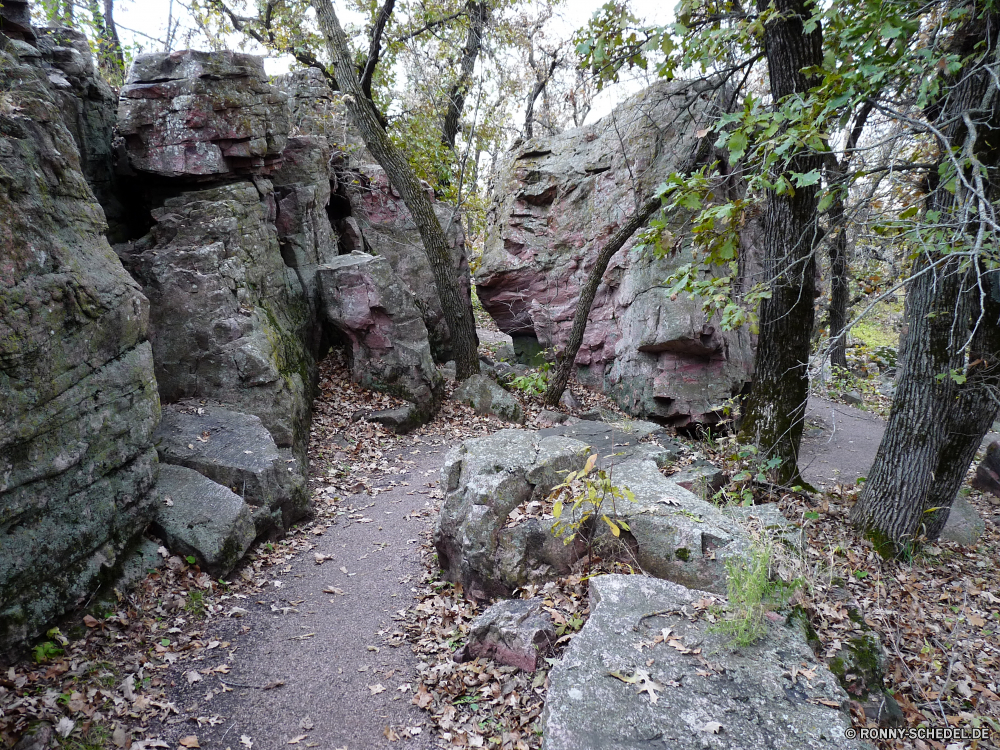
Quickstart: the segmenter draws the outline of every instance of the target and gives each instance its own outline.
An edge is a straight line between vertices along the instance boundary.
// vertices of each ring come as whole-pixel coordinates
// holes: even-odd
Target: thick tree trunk
[[[490,7],[487,1],[475,2],[469,1],[467,5],[470,22],[466,44],[462,54],[459,77],[449,93],[448,104],[442,128],[442,141],[451,148],[454,149],[459,128],[461,115],[464,109],[466,95],[473,72],[475,64],[482,47],[483,36],[489,19]]]
[[[379,123],[377,115],[362,89],[353,65],[347,39],[341,27],[330,0],[312,0],[335,67],[337,79],[347,94],[345,101],[368,149],[385,171],[392,184],[400,194],[420,233],[424,250],[429,261],[450,333],[456,362],[458,379],[463,380],[479,372],[478,341],[470,299],[463,294],[446,236],[434,212],[430,199],[404,156],[391,142]]]
[[[592,305],[602,278],[612,258],[645,223],[661,205],[661,199],[657,196],[646,200],[635,212],[629,220],[612,236],[601,250],[581,290],[577,304],[570,336],[565,348],[558,356],[557,368],[551,377],[543,398],[544,402],[551,406],[558,404],[571,376],[577,354],[581,345]]]
[[[944,100],[934,116],[946,141],[940,145],[945,154],[953,149],[979,164],[966,170],[965,179],[972,186],[986,172],[979,194],[960,180],[953,190],[938,184],[928,198],[927,209],[937,212],[936,231],[948,226],[952,238],[940,237],[920,259],[917,270],[921,274],[909,284],[906,303],[908,328],[901,352],[900,374],[887,428],[862,495],[852,511],[852,519],[885,553],[903,551],[921,532],[932,540],[940,533],[971,460],[998,409],[994,397],[1000,384],[1000,287],[978,273],[977,262],[948,252],[968,248],[980,232],[987,233],[986,246],[996,242],[993,229],[979,218],[988,215],[997,191],[997,166],[1000,161],[1000,95],[988,66],[995,66],[1000,30],[1000,12],[974,13],[967,27],[954,34],[960,55],[978,54],[960,73],[954,86],[942,86]]]
[[[755,370],[751,389],[742,406],[741,441],[756,443],[762,458],[778,457],[781,462],[772,479],[782,484],[799,481],[797,459],[808,392],[807,367],[814,316],[815,260],[813,251],[817,237],[816,212],[817,185],[797,188],[792,194],[767,193],[763,222],[762,269],[771,286],[771,298],[762,300],[760,312],[760,332],[755,358]],[[812,15],[812,3],[807,0],[774,0],[779,14],[765,26],[764,42],[772,94],[776,102],[807,92],[816,81],[801,70],[822,64],[822,34],[818,26],[807,35],[803,22]],[[794,156],[787,171],[805,173],[822,166],[820,155],[804,151]],[[769,0],[757,0],[761,13],[770,5]]]

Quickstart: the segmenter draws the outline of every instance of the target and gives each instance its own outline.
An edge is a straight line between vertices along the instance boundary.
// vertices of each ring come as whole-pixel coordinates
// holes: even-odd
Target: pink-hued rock
[[[543,600],[539,598],[526,600],[516,599],[499,601],[474,620],[471,625],[466,652],[466,658],[488,658],[502,664],[516,667],[527,672],[534,672],[543,658],[550,653],[556,639],[556,631],[551,618],[543,609]]]
[[[233,52],[184,51],[140,55],[133,64],[126,86],[122,89],[119,107],[119,127],[131,167],[137,171],[169,177],[195,177],[216,179],[237,174],[267,174],[279,167],[289,128],[287,96],[269,84],[261,57]]]
[[[689,165],[699,145],[698,132],[710,125],[711,95],[681,84],[663,82],[653,86],[623,104],[597,123],[550,137],[536,138],[514,147],[500,171],[488,217],[487,240],[475,280],[480,301],[506,334],[536,337],[543,347],[563,348],[568,339],[580,290],[601,247],[668,175]],[[677,237],[664,238],[678,249],[664,259],[633,249],[634,238],[612,259],[592,307],[589,324],[576,360],[580,381],[609,393],[628,412],[682,426],[692,422],[715,422],[724,401],[738,392],[749,379],[752,366],[751,335],[745,330],[725,332],[702,312],[700,303],[682,295],[672,298],[661,284],[679,267],[692,259]],[[754,227],[751,221],[743,244],[745,253]],[[673,216],[670,221],[680,223],[685,216]]]

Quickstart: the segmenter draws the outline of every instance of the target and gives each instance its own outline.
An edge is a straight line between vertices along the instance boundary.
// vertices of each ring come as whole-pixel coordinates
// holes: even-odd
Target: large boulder
[[[655,576],[714,591],[726,591],[725,559],[746,552],[747,542],[738,524],[710,504],[662,477],[652,456],[627,460],[613,467],[613,484],[631,489],[636,501],[618,500],[612,510],[610,500],[603,512],[615,515],[629,527],[617,539],[603,522],[595,523],[590,531],[583,528],[570,545],[552,533],[555,520],[543,500],[568,472],[582,469],[593,450],[587,443],[567,437],[516,430],[504,430],[486,437],[468,440],[448,454],[442,471],[445,496],[433,537],[440,565],[447,579],[462,583],[471,598],[505,596],[527,583],[547,580],[568,573],[572,565],[590,553],[591,546],[605,559],[621,559]],[[562,520],[571,518],[567,507]]]
[[[477,414],[486,415],[496,415],[509,422],[522,423],[524,419],[523,409],[517,399],[494,380],[483,374],[475,374],[464,381],[454,392],[452,396],[454,400],[472,407]]]
[[[356,178],[348,187],[352,214],[360,228],[366,252],[386,257],[397,276],[405,280],[418,301],[429,335],[435,361],[446,362],[454,358],[449,331],[430,265],[415,223],[397,191],[390,185],[383,169],[376,165],[360,165],[355,172]],[[460,284],[462,297],[471,306],[471,277],[466,248],[461,212],[454,207],[436,200],[428,185],[427,191],[438,219],[448,239],[454,273]]]
[[[852,725],[847,709],[848,696],[812,652],[800,622],[769,623],[765,637],[755,645],[734,650],[723,635],[712,630],[707,619],[696,615],[696,604],[709,594],[645,576],[606,575],[590,579],[590,618],[550,674],[543,720],[543,750],[629,750],[640,747],[667,747],[685,750],[720,748],[743,750],[860,750],[868,745],[847,738]]]
[[[279,167],[289,128],[286,95],[268,82],[261,57],[233,52],[205,52],[185,50],[171,53],[153,53],[140,55],[135,59],[120,97],[118,126],[132,170],[161,176],[217,179],[239,175],[266,174]]]
[[[160,411],[147,332],[149,307],[140,289],[124,270],[104,236],[105,218],[84,176],[76,143],[64,124],[49,72],[35,49],[22,41],[10,41],[0,53],[0,358],[0,572],[0,652],[10,653],[16,645],[43,632],[53,618],[84,598],[119,567],[124,552],[138,540],[153,514],[152,488],[157,466],[151,438]]]
[[[214,576],[225,576],[238,563],[254,540],[256,532],[251,509],[238,494],[191,469],[168,464],[161,466],[157,488],[161,501],[158,505],[154,529],[172,551],[186,556],[193,555],[202,567]]]
[[[358,252],[338,257],[318,270],[324,319],[348,341],[352,377],[367,387],[387,392],[416,404],[426,419],[435,411],[443,395],[443,380],[433,362],[426,328],[413,295],[403,285],[384,258]]]
[[[274,224],[274,202],[268,181],[259,179],[258,185],[248,181],[185,192],[166,200],[152,215],[156,223],[149,234],[135,243],[116,246],[129,271],[142,284],[151,304],[151,336],[160,396],[166,404],[188,398],[208,399],[260,417],[279,447],[292,447],[304,470],[308,439],[315,364],[301,336],[309,318],[309,307],[289,278],[295,275],[283,264]]]
[[[487,235],[482,259],[474,277],[479,298],[505,334],[537,341],[535,346],[563,348],[568,340],[580,291],[603,245],[671,173],[692,168],[703,145],[697,133],[709,127],[716,112],[711,91],[687,83],[661,82],[643,91],[594,124],[549,137],[535,138],[515,146],[501,166],[487,220]],[[634,238],[612,259],[599,287],[576,363],[581,382],[609,393],[625,411],[682,426],[692,422],[713,423],[720,418],[722,405],[749,381],[752,364],[751,338],[746,329],[725,333],[716,319],[705,316],[699,301],[671,295],[662,282],[692,257],[679,240],[683,233],[677,228],[678,240],[667,230],[661,239],[673,251],[657,259],[650,250],[633,250]],[[742,263],[750,262],[755,224],[751,220],[743,234]],[[668,220],[679,225],[686,217],[678,214]]]
[[[161,462],[191,469],[232,491],[248,503],[255,529],[254,536],[272,532],[284,532],[308,511],[308,495],[303,471],[288,449],[279,449],[258,417],[212,406],[167,405],[163,410],[163,417],[154,437]]]

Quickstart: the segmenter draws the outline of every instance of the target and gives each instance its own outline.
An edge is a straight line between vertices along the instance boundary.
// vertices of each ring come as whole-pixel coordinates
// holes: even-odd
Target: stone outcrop
[[[338,257],[318,270],[324,320],[337,329],[349,343],[349,357],[353,378],[367,387],[388,392],[411,402],[428,415],[434,412],[443,395],[443,381],[432,359],[426,328],[412,296],[403,286],[384,257],[354,253]]]
[[[241,53],[184,50],[168,54],[158,53],[139,55],[134,61],[120,99],[118,129],[123,138],[130,166],[136,171],[165,177],[195,179],[215,179],[237,175],[266,174],[279,167],[288,132],[288,113],[285,94],[270,85],[260,57]]]
[[[151,438],[160,411],[147,332],[149,306],[136,283],[129,277],[105,239],[105,217],[86,180],[73,136],[62,121],[60,89],[37,49],[24,42],[0,40],[0,254],[0,538],[0,653],[42,632],[52,619],[91,593],[99,582],[113,574],[127,549],[135,544],[153,516],[152,490],[157,466]],[[4,19],[20,4],[5,3]]]
[[[191,398],[207,399],[259,417],[280,447],[291,447],[303,462],[308,439],[314,363],[299,334],[309,316],[305,300],[291,292],[273,224],[274,209],[273,194],[262,191],[249,180],[184,193],[166,200],[152,215],[156,222],[150,234],[133,244],[117,246],[126,267],[143,286],[151,303],[151,333],[158,385],[164,404]]]
[[[700,154],[699,129],[709,126],[712,100],[688,84],[661,82],[643,91],[594,124],[550,137],[535,138],[514,147],[501,167],[488,217],[487,240],[475,278],[479,298],[502,330],[518,339],[535,339],[544,347],[563,348],[568,338],[580,290],[602,245],[671,172],[693,168]],[[691,258],[668,231],[661,239],[673,252],[660,259],[633,249],[634,238],[612,260],[599,288],[576,364],[580,382],[607,392],[629,413],[683,426],[691,422],[717,422],[721,405],[749,380],[752,364],[751,338],[746,330],[724,333],[716,320],[705,317],[699,302],[682,295],[673,300],[662,282]],[[743,260],[753,257],[753,221],[744,232]],[[679,223],[686,217],[674,215],[669,221]]]
[[[365,163],[355,170],[354,183],[348,188],[352,213],[359,226],[366,252],[386,257],[397,276],[405,281],[417,301],[423,315],[435,360],[441,363],[453,359],[450,336],[429,262],[423,250],[419,233],[409,211],[396,191],[389,183],[382,167]],[[460,213],[453,207],[436,200],[427,186],[437,218],[446,232],[456,276],[462,286],[463,297],[471,302],[471,280]]]
[[[517,399],[488,376],[481,374],[476,374],[464,381],[453,393],[453,400],[470,405],[477,414],[486,415],[495,415],[509,422],[521,423],[525,420],[523,410]]]
[[[82,32],[66,28],[39,28],[37,42],[63,122],[72,135],[79,151],[82,171],[103,209],[109,224],[108,236],[111,243],[126,239],[127,228],[126,210],[119,197],[119,189],[113,160],[117,102],[117,96],[97,71],[87,38]]]
[[[747,542],[738,524],[710,504],[664,478],[658,471],[654,446],[639,444],[636,449],[650,451],[645,455],[614,464],[614,485],[631,489],[635,502],[617,501],[614,514],[628,525],[617,539],[604,523],[596,523],[591,530],[583,529],[569,545],[551,532],[556,520],[544,508],[544,499],[568,472],[582,469],[593,450],[587,443],[563,436],[507,429],[486,437],[468,440],[448,454],[442,471],[445,496],[433,537],[439,561],[447,579],[463,583],[467,594],[476,599],[508,595],[517,587],[567,574],[575,563],[588,555],[590,545],[605,559],[621,559],[652,575],[687,585],[722,592],[726,586],[725,559],[746,552]]]
[[[848,697],[826,667],[815,659],[799,621],[768,623],[766,637],[753,646],[732,650],[723,634],[712,631],[706,618],[689,615],[698,601],[710,594],[644,576],[605,575],[590,579],[590,618],[550,674],[543,720],[543,750],[615,750],[656,745],[687,750],[714,748],[797,750],[859,750],[870,746],[844,737],[852,725],[847,709]]]

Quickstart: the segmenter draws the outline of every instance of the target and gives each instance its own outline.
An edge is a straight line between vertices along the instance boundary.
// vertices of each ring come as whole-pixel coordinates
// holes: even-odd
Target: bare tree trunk
[[[762,268],[771,286],[771,297],[762,301],[760,311],[760,332],[755,358],[755,370],[750,392],[742,406],[741,441],[756,443],[763,458],[780,457],[781,463],[773,480],[783,484],[800,482],[797,460],[808,393],[807,367],[814,316],[816,217],[818,186],[797,187],[792,194],[768,191],[763,217]],[[803,23],[812,16],[812,0],[774,0],[779,14],[765,25],[764,40],[772,95],[776,103],[796,94],[805,94],[816,82],[815,77],[802,74],[802,69],[822,64],[822,32],[818,26],[807,35]],[[822,166],[822,157],[809,151],[794,155],[786,171],[805,173]],[[766,0],[757,0],[761,13],[771,4]]]
[[[381,126],[371,103],[364,94],[355,70],[347,40],[330,0],[311,0],[336,70],[337,79],[347,94],[345,101],[368,149],[385,171],[392,184],[400,194],[418,229],[435,281],[451,336],[459,381],[479,372],[478,342],[470,298],[463,295],[446,236],[435,214],[430,200],[405,157],[391,142]]]
[[[108,54],[114,62],[123,77],[126,72],[125,61],[120,39],[114,17],[114,0],[104,0],[104,20],[106,33],[109,46]]]
[[[1000,43],[1000,12],[972,13],[968,25],[954,34],[960,58],[976,53],[978,58],[959,73],[952,86],[944,85],[935,118],[945,141],[939,145],[945,154],[956,152],[971,163],[954,187],[937,184],[927,199],[927,209],[938,213],[937,227],[951,226],[951,241],[943,235],[917,260],[918,277],[911,281],[907,293],[906,314],[908,326],[900,357],[900,374],[887,427],[862,495],[852,511],[851,518],[884,554],[902,551],[922,532],[932,539],[940,533],[968,467],[997,411],[995,395],[1000,382],[1000,290],[994,274],[982,275],[978,259],[972,261],[952,252],[986,233],[994,235],[986,244],[995,243],[995,214],[992,208],[997,192],[999,153],[996,147],[1000,126],[1000,95],[990,68],[996,66]]]
[[[555,71],[559,62],[557,57],[553,56],[550,66],[537,80],[528,98],[526,110],[524,130],[525,138],[529,139],[533,137],[534,107],[538,96],[542,94]],[[534,67],[533,54],[533,50],[529,57],[530,64]]]
[[[601,250],[581,290],[575,312],[570,337],[565,348],[558,356],[558,365],[548,384],[543,399],[546,404],[552,406],[557,405],[567,385],[574,366],[576,357],[582,342],[592,305],[602,278],[612,258],[645,223],[661,205],[661,198],[657,196],[648,199],[636,210],[628,221],[618,229]]]
[[[831,207],[831,222],[836,233],[830,244],[829,253],[831,267],[830,274],[831,293],[829,313],[829,323],[830,349],[829,356],[831,365],[846,369],[847,365],[846,357],[848,314],[850,297],[849,292],[849,271],[847,257],[847,233],[845,223],[845,208],[842,198],[838,197]]]
[[[466,5],[470,19],[470,24],[466,44],[462,54],[459,77],[449,93],[447,109],[442,128],[442,141],[453,149],[459,131],[461,115],[464,109],[465,98],[474,69],[475,64],[482,47],[483,36],[489,19],[490,11],[489,3],[485,0],[474,2],[470,1]]]

